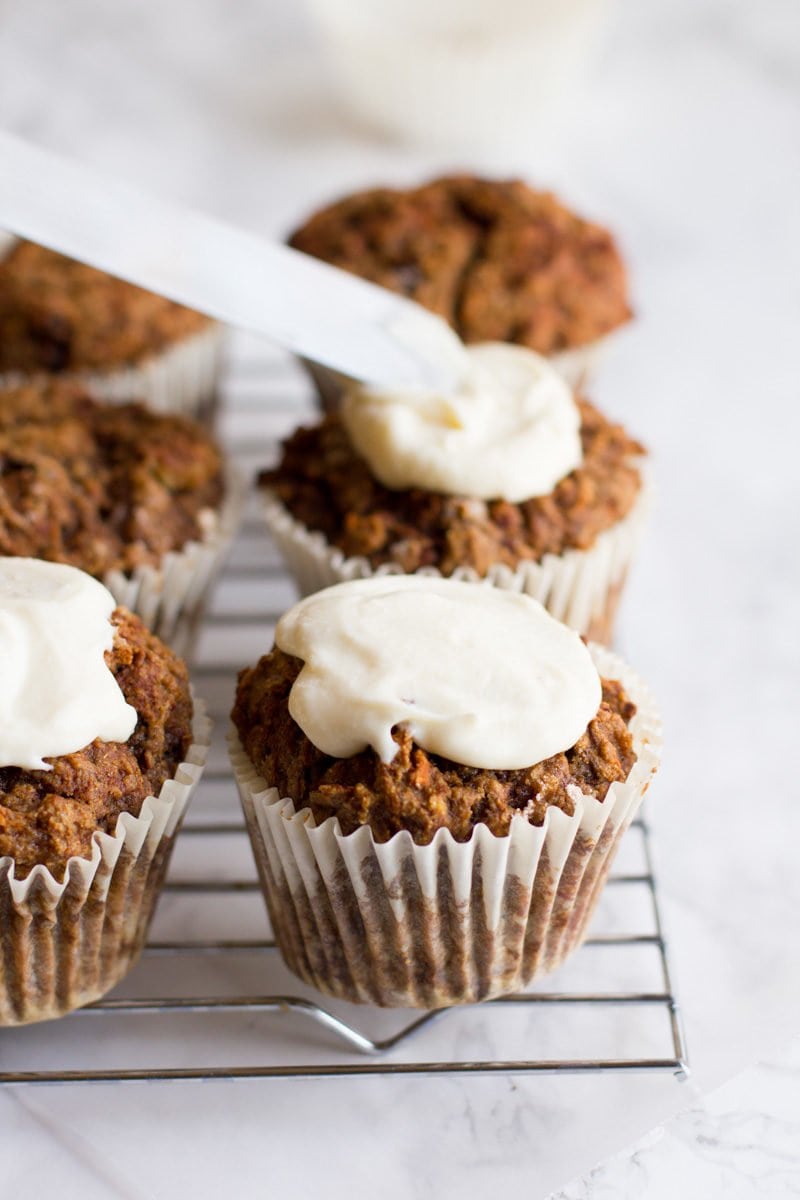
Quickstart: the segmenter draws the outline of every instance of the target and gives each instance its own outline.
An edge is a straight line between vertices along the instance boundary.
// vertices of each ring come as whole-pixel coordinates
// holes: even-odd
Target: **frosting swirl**
[[[392,489],[418,488],[441,493],[515,502],[550,493],[557,483],[582,463],[579,411],[568,385],[545,358],[524,347],[499,343],[487,343],[463,348],[463,370],[454,396],[419,389],[386,390],[364,385],[351,386],[343,400],[341,416],[351,442],[380,482]]]
[[[113,645],[114,630],[109,618],[116,605],[111,594],[101,583],[74,567],[32,559],[0,557],[0,765],[43,770],[51,769],[45,758],[76,752],[97,738],[124,743],[137,725],[137,711],[127,703],[103,656]]]
[[[304,665],[290,692],[289,713],[318,749],[335,757],[349,757],[371,746],[384,762],[391,761],[397,749],[390,732],[402,722],[422,748],[463,765],[491,769],[522,769],[573,746],[597,712],[603,695],[599,676],[587,648],[577,634],[552,618],[536,600],[518,593],[477,584],[433,577],[384,575],[337,585],[302,600],[282,617],[275,632],[278,648],[303,660]]]

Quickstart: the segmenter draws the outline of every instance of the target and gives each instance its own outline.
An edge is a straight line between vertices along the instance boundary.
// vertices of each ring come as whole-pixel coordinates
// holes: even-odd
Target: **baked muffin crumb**
[[[348,557],[365,557],[373,567],[391,562],[407,573],[432,565],[447,576],[460,567],[469,567],[482,576],[496,563],[515,567],[524,560],[538,561],[546,554],[591,547],[600,534],[630,513],[641,489],[641,477],[636,461],[644,452],[643,446],[584,399],[579,400],[583,464],[558,483],[551,494],[516,503],[443,495],[414,489],[394,491],[378,483],[352,446],[339,416],[332,413],[318,425],[297,430],[285,443],[279,466],[261,473],[259,482],[273,491],[295,519],[313,531],[319,531]]]
[[[213,441],[199,424],[183,416],[155,413],[140,404],[106,404],[93,400],[80,384],[41,375],[29,383],[0,391],[0,555],[36,557],[74,565],[98,577],[115,568],[128,574],[143,565],[157,565],[166,553],[203,536],[203,513],[217,508],[223,496],[222,458]]]
[[[520,812],[534,825],[542,825],[547,808],[552,804],[571,816],[574,811],[573,785],[602,801],[612,783],[626,779],[636,759],[628,724],[636,711],[618,682],[603,680],[603,698],[598,712],[573,748],[531,767],[518,771],[489,770],[467,767],[429,753],[416,744],[402,725],[392,731],[398,749],[392,762],[385,765],[371,749],[342,760],[325,755],[312,744],[288,712],[288,696],[303,662],[275,648],[254,667],[241,672],[232,717],[245,751],[258,772],[284,796],[291,798],[298,810],[309,806],[318,824],[335,815],[346,835],[367,824],[378,842],[384,842],[401,830],[408,830],[416,844],[429,844],[439,828],[448,828],[457,842],[468,841],[476,824],[484,824],[495,836],[507,835],[513,817]]]
[[[136,709],[139,718],[131,737],[124,744],[97,740],[75,753],[49,759],[51,771],[39,771],[9,766],[0,768],[0,858],[8,855],[14,859],[16,879],[24,878],[36,864],[44,864],[58,880],[62,878],[67,860],[72,856],[90,857],[94,831],[114,832],[118,815],[125,811],[137,816],[147,795],[157,795],[165,781],[173,776],[191,743],[192,703],[186,666],[164,643],[149,632],[138,617],[119,607],[111,615],[115,630],[114,646],[105,657],[128,703]]]
[[[135,365],[212,326],[210,320],[201,314],[38,245],[22,241],[0,260],[0,371],[47,371],[110,370]]]

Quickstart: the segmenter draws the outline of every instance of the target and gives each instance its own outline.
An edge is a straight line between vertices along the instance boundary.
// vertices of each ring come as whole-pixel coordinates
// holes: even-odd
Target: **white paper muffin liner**
[[[138,364],[110,372],[76,372],[74,377],[84,383],[92,394],[103,400],[120,403],[139,400],[155,411],[176,413],[196,418],[205,417],[213,407],[221,369],[225,340],[225,327],[211,322],[208,327]]]
[[[528,594],[541,602],[553,616],[592,640],[607,643],[611,641],[614,616],[629,565],[641,538],[650,502],[650,487],[644,482],[632,511],[600,535],[588,550],[569,549],[560,555],[547,554],[539,561],[521,563],[516,569],[500,564],[490,568],[485,576],[479,576],[471,567],[457,568],[451,578],[482,583]],[[406,573],[397,564],[383,564],[375,568],[363,557],[346,557],[341,550],[327,542],[323,534],[310,531],[293,517],[272,492],[264,490],[262,509],[264,518],[302,595],[307,595],[338,582],[377,575]],[[433,567],[420,568],[419,574],[438,576],[439,571]]]
[[[184,658],[190,653],[208,594],[218,574],[238,527],[247,491],[247,484],[242,474],[229,466],[225,479],[225,495],[219,511],[208,510],[200,516],[205,532],[201,540],[188,542],[179,550],[168,552],[158,566],[142,565],[129,574],[117,570],[107,572],[102,580],[117,602],[138,615],[149,628]]]
[[[135,364],[100,370],[65,371],[54,373],[58,378],[80,383],[99,399],[115,403],[141,401],[155,411],[176,413],[203,419],[211,416],[221,370],[226,334],[226,326],[210,321],[204,329],[183,339]],[[0,373],[0,390],[22,385],[37,372],[9,371]],[[9,255],[18,239],[0,230],[0,259]]]
[[[46,866],[35,866],[25,879],[15,879],[13,857],[0,857],[0,922],[3,936],[0,963],[0,1026],[17,1025],[54,1018],[94,1001],[114,987],[138,959],[167,868],[175,838],[188,803],[202,773],[210,745],[211,725],[202,705],[195,699],[191,746],[172,779],[165,782],[158,795],[146,798],[138,816],[119,814],[114,835],[97,831],[93,836],[91,859],[74,856],[68,860],[63,882],[57,882]]]
[[[532,826],[522,815],[514,816],[508,836],[497,837],[478,824],[469,842],[457,843],[448,830],[440,829],[430,844],[419,847],[405,830],[378,844],[367,826],[345,836],[335,816],[317,826],[310,808],[299,810],[258,774],[232,728],[229,734],[229,750],[276,941],[288,966],[303,980],[333,997],[383,1006],[430,1008],[477,1001],[520,989],[536,977],[557,967],[581,943],[621,838],[636,813],[660,760],[661,723],[649,690],[619,658],[599,646],[590,647],[600,674],[620,681],[638,709],[631,723],[637,759],[626,782],[612,784],[602,803],[574,788],[574,815],[549,807],[542,827]]]
[[[139,363],[108,371],[58,371],[53,377],[82,384],[96,398],[113,403],[142,402],[155,411],[163,413],[176,413],[195,418],[206,418],[210,413],[218,384],[224,343],[224,327],[212,323],[208,328]],[[0,373],[0,390],[22,385],[36,373],[9,371]]]

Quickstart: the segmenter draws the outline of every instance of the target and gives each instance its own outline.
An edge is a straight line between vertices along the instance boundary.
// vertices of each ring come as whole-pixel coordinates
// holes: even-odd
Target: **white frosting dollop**
[[[488,343],[464,347],[464,369],[454,395],[411,389],[385,390],[363,385],[350,387],[343,400],[341,415],[350,440],[380,482],[396,491],[414,487],[441,493],[515,502],[550,493],[558,482],[581,464],[580,413],[568,385],[546,359],[526,348],[502,343]]]
[[[112,595],[101,583],[74,567],[25,558],[0,558],[0,765],[43,770],[52,769],[43,759],[79,751],[97,738],[122,743],[131,736],[137,722],[137,711],[127,703],[103,656],[113,645],[114,630],[109,618],[116,605]]]
[[[574,746],[599,708],[602,692],[599,676],[586,647],[577,634],[552,618],[538,602],[528,596],[488,586],[434,577],[385,575],[339,584],[304,599],[285,614],[276,628],[276,645],[305,662],[288,698],[290,714],[317,748],[335,757],[349,757],[371,746],[385,763],[392,760],[398,748],[391,735],[392,726],[403,724],[422,748],[464,765],[492,769],[522,769]]]

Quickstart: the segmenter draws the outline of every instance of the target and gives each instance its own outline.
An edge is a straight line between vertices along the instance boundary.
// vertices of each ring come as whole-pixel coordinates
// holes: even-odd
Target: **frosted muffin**
[[[72,564],[104,581],[120,603],[138,612],[150,627],[168,640],[185,639],[196,619],[206,592],[235,527],[239,505],[238,485],[226,481],[221,452],[200,424],[176,414],[157,414],[138,404],[110,404],[94,400],[80,384],[41,376],[25,385],[0,391],[0,553]]]
[[[646,689],[620,660],[598,648],[591,650],[527,596],[440,579],[407,577],[363,580],[336,586],[300,602],[278,622],[275,649],[239,677],[230,750],[275,934],[288,965],[306,981],[339,998],[385,1005],[430,1007],[479,1000],[519,988],[559,963],[580,944],[621,836],[638,807],[658,762],[658,721]]]
[[[0,260],[0,386],[20,382],[40,372],[80,379],[96,396],[115,401],[140,400],[159,411],[176,411],[197,416],[208,409],[215,394],[221,357],[222,335],[220,327],[205,316],[33,243],[16,242]]]
[[[444,318],[466,343],[499,341],[522,345],[550,357],[573,385],[584,377],[607,336],[631,318],[625,267],[611,232],[575,214],[551,193],[534,190],[521,181],[498,181],[464,175],[439,178],[423,186],[407,189],[376,188],[349,195],[316,213],[289,237],[293,247],[405,295]],[[330,401],[338,392],[330,373],[315,371],[315,378]]]
[[[99,582],[72,567],[19,558],[0,558],[0,657],[8,669],[0,702],[0,899],[3,951],[0,961],[0,1024],[15,1024],[52,1018],[101,996],[125,974],[139,955],[182,816],[204,761],[208,742],[208,722],[194,707],[185,665],[131,613],[115,606],[112,595]]]
[[[467,363],[459,390],[452,396],[360,388],[348,390],[339,413],[331,413],[316,426],[299,430],[286,443],[278,466],[261,474],[267,519],[303,594],[341,580],[385,572],[433,572],[465,579],[482,579],[536,596],[556,616],[595,641],[609,642],[618,600],[642,527],[646,500],[640,468],[644,448],[620,426],[608,420],[586,400],[575,399],[561,377],[541,356],[521,348],[489,343],[463,350]]]

